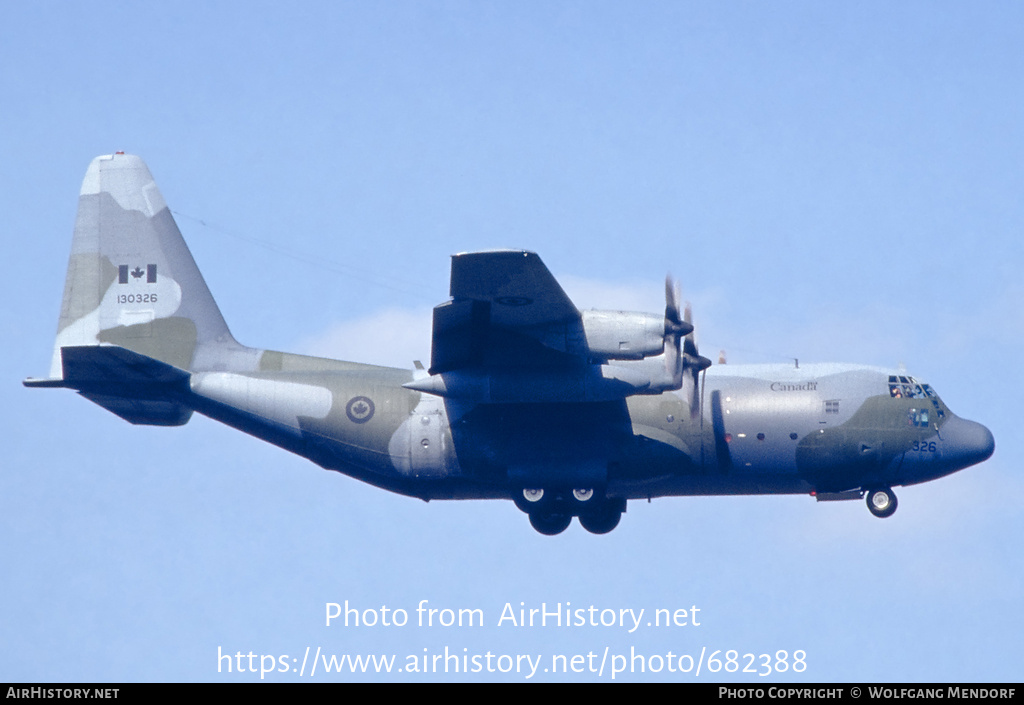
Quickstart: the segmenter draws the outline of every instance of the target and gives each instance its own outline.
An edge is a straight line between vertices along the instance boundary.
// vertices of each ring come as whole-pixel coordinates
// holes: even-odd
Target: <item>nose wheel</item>
[[[886,518],[892,515],[896,511],[898,504],[896,496],[891,489],[887,487],[870,489],[866,494],[866,501],[869,511],[875,516],[881,518]]]

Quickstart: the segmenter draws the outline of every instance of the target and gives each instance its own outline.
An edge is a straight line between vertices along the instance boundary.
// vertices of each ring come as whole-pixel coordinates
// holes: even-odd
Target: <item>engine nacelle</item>
[[[664,350],[665,322],[664,316],[655,314],[615,311],[588,310],[581,313],[586,345],[592,357],[613,360],[637,360],[661,354]]]

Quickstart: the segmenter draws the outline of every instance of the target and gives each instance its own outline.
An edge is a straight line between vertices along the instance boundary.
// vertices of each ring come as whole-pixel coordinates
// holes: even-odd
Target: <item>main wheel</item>
[[[539,511],[550,503],[553,494],[539,488],[526,488],[518,491],[514,491],[513,498],[515,504],[520,510],[529,514]]]
[[[579,513],[579,523],[588,531],[595,534],[604,534],[613,530],[619,523],[622,515],[626,509],[626,500],[622,498],[609,498],[605,497],[589,506]]]
[[[594,490],[591,488],[579,488],[573,490],[572,493],[573,498],[579,503],[584,504],[590,501],[594,496]]]
[[[621,512],[616,509],[609,507],[602,508],[602,510],[580,514],[578,518],[581,526],[592,534],[604,534],[609,532],[616,528],[620,521],[621,517]]]
[[[897,498],[890,488],[885,487],[870,489],[866,495],[866,501],[869,511],[875,516],[881,518],[886,518],[892,515],[896,511],[898,504]]]
[[[531,524],[535,530],[542,534],[552,536],[560,533],[567,529],[571,522],[573,516],[566,514],[558,514],[542,512],[534,512],[529,514],[529,519]]]

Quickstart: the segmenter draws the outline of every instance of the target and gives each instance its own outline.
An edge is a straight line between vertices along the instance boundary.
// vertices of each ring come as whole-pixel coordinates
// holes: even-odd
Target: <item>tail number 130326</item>
[[[144,303],[157,303],[157,294],[153,293],[141,293],[139,294],[121,294],[117,296],[117,303],[123,304]]]

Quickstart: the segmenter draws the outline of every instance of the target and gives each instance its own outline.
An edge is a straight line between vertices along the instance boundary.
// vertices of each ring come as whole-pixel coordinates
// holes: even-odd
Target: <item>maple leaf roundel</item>
[[[358,396],[351,399],[346,406],[346,413],[349,419],[353,422],[359,424],[365,423],[371,419],[374,413],[375,409],[373,401],[369,398],[364,396]]]

